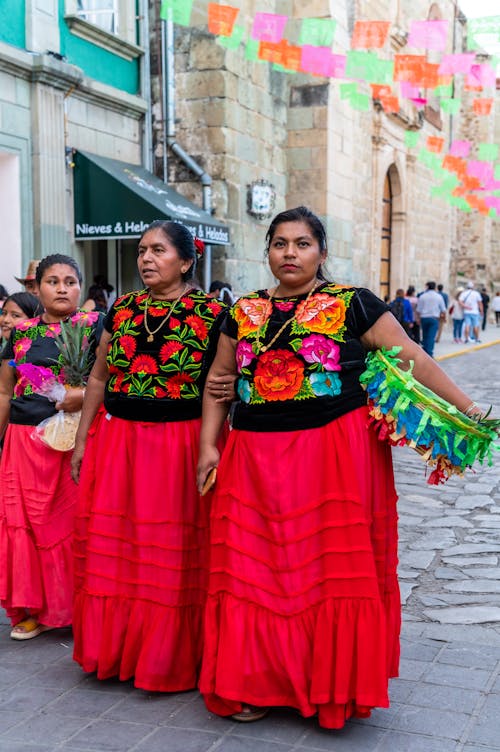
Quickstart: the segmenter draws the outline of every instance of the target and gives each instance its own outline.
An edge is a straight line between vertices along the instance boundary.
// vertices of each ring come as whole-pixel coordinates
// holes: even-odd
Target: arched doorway
[[[382,218],[380,256],[380,272],[379,276],[380,282],[380,287],[379,292],[382,299],[391,294],[390,293],[391,265],[392,225],[392,210],[393,192],[391,183],[390,172],[388,171],[385,176],[383,189],[382,208]]]

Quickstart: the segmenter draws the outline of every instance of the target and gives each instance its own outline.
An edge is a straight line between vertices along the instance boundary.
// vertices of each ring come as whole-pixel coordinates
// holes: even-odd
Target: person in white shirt
[[[474,283],[470,281],[466,284],[466,289],[459,297],[459,303],[462,307],[464,311],[464,342],[468,343],[472,334],[476,342],[480,342],[479,335],[479,330],[483,312],[483,306],[481,294],[474,288]]]
[[[431,357],[433,357],[434,345],[440,319],[445,317],[446,311],[446,307],[442,296],[436,290],[436,284],[433,280],[426,284],[426,291],[419,296],[416,310],[420,323],[422,335],[422,345],[425,352]]]
[[[500,325],[500,291],[497,291],[493,299],[492,300],[492,309],[495,313],[496,325],[498,328]]]

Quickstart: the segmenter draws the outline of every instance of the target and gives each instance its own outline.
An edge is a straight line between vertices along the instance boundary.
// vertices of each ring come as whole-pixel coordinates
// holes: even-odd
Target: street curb
[[[455,357],[489,347],[491,346],[500,344],[500,339],[489,342],[478,344],[465,349],[460,350],[455,352],[437,356],[434,358],[436,361],[440,361],[451,358]]]

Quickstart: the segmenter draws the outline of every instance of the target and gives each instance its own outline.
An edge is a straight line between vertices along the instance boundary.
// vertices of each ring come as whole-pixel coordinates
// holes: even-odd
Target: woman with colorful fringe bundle
[[[35,425],[55,421],[63,425],[81,410],[85,380],[92,364],[99,332],[99,314],[77,311],[80,295],[81,273],[74,259],[58,253],[43,258],[36,270],[41,315],[16,323],[2,357],[0,376],[0,434],[5,436],[0,468],[0,600],[13,624],[11,638],[18,640],[32,639],[47,629],[68,626],[72,623],[73,571],[72,542],[76,489],[70,475],[70,451],[60,451],[47,443],[43,430],[35,434]],[[52,401],[34,385],[39,372],[63,394],[59,402]],[[85,343],[84,351],[77,359],[82,368],[75,371],[75,363],[66,356],[65,347],[74,335],[79,343]]]
[[[390,447],[368,428],[367,396],[360,383],[367,351],[400,345],[403,364],[414,360],[414,375],[461,410],[478,412],[471,401],[405,333],[384,303],[368,290],[328,282],[321,270],[327,256],[326,233],[320,220],[303,206],[276,215],[266,235],[269,264],[278,285],[240,297],[225,321],[210,375],[237,374],[239,396],[228,441],[221,459],[215,441],[228,409],[205,391],[198,474],[199,488],[214,467],[218,467],[211,516],[211,561],[200,688],[209,711],[241,721],[258,720],[273,706],[290,706],[306,717],[318,714],[320,726],[340,729],[349,717],[369,717],[372,707],[388,707],[388,678],[398,675],[400,604],[397,576],[397,513]]]
[[[76,588],[74,626],[74,658],[88,672],[96,671],[99,679],[117,676],[123,681],[134,677],[135,686],[152,691],[182,691],[196,687],[202,648],[202,625],[208,575],[208,500],[199,496],[196,483],[202,388],[211,346],[215,347],[222,305],[192,285],[197,250],[202,252],[203,242],[193,239],[187,227],[171,221],[154,221],[138,242],[138,268],[146,289],[118,297],[107,314],[97,360],[90,377],[73,459],[73,473],[80,486],[75,549]],[[227,378],[218,388],[223,394],[229,387]]]

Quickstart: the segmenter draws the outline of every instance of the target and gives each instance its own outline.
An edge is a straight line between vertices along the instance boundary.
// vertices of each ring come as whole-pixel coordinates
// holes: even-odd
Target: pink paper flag
[[[419,87],[415,86],[407,81],[402,81],[399,83],[400,87],[400,92],[402,97],[410,99],[419,96],[420,91]]]
[[[410,46],[420,48],[436,50],[443,50],[446,48],[448,24],[448,20],[428,20],[424,21],[415,21],[411,23],[410,31],[407,43]]]
[[[285,26],[289,16],[266,13],[256,13],[254,19],[251,34],[252,38],[256,40],[275,43],[279,43],[282,39]]]
[[[337,78],[345,78],[346,59],[346,55],[335,54],[331,54],[332,62],[332,71],[331,76]]]
[[[469,74],[475,59],[475,53],[465,53],[461,54],[444,55],[441,62],[438,72],[440,75],[455,74]]]
[[[301,70],[307,72],[326,77],[331,77],[334,69],[331,50],[327,47],[318,47],[310,45],[303,45],[301,49],[302,50],[301,59]]]
[[[470,160],[467,164],[467,173],[472,176],[478,178],[482,181],[486,181],[493,178],[493,167],[491,163],[475,160]]]
[[[500,197],[488,196],[484,197],[484,201],[489,208],[493,208],[497,210],[496,211],[500,213]]]
[[[467,85],[472,86],[495,87],[496,83],[496,76],[495,71],[487,62],[482,64],[476,64],[472,65],[470,72],[467,76]]]
[[[468,157],[471,149],[471,142],[463,140],[456,140],[452,142],[450,149],[450,155],[458,157]]]

